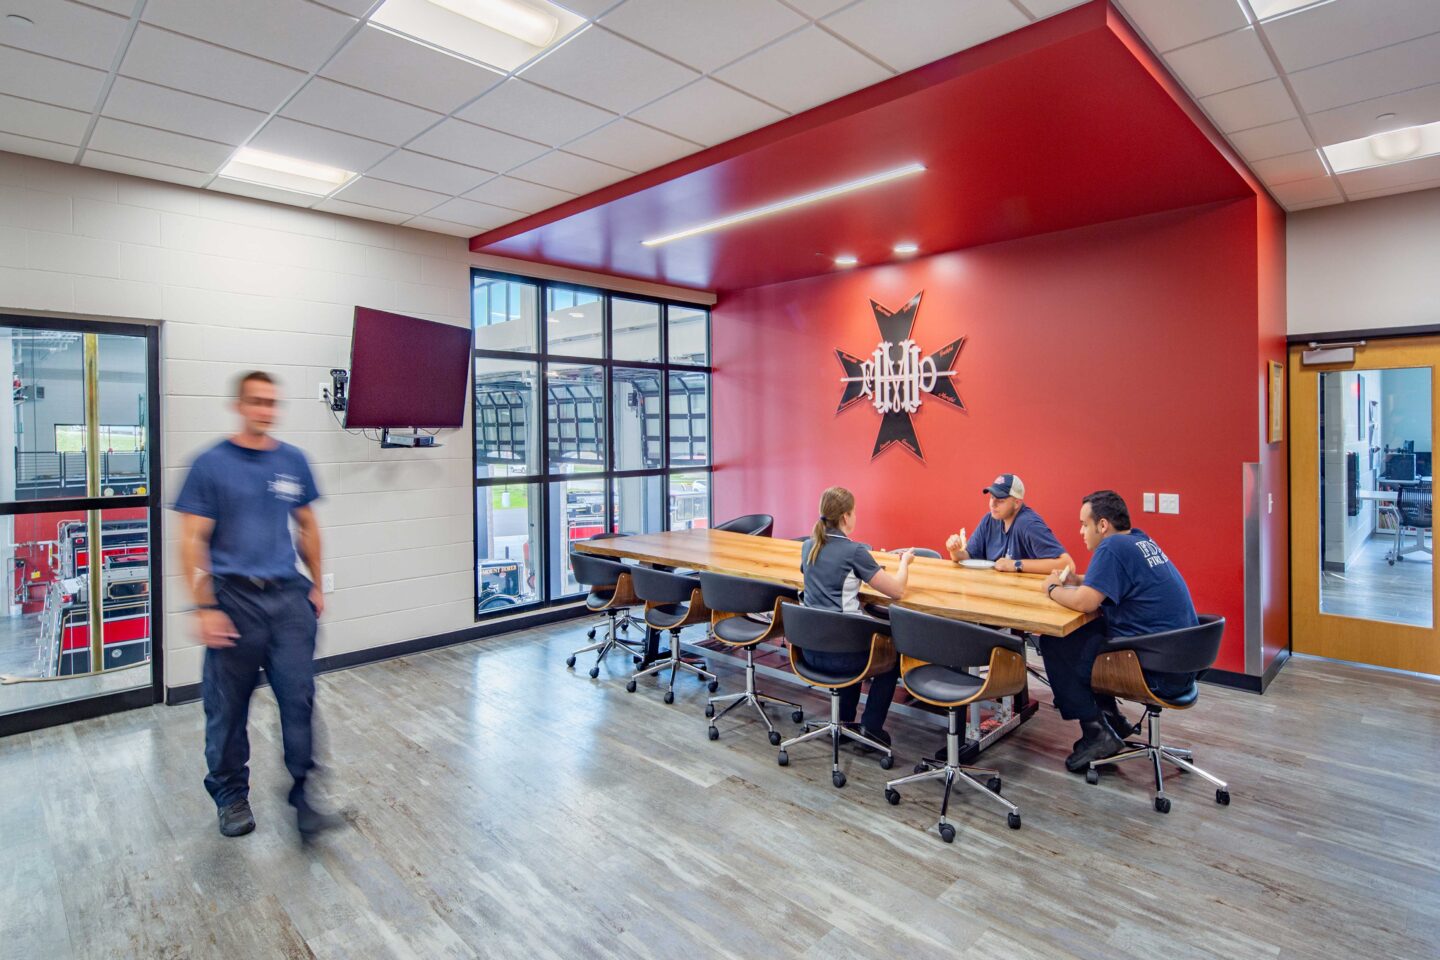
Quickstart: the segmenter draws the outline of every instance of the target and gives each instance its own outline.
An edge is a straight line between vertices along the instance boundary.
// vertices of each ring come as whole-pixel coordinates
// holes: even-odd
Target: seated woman
[[[821,496],[819,517],[812,534],[802,545],[801,568],[804,579],[803,604],[815,608],[860,614],[859,586],[862,581],[894,600],[900,600],[905,592],[913,550],[901,551],[898,572],[890,575],[874,560],[867,547],[849,539],[856,524],[855,499],[851,492],[841,487],[828,488]],[[898,661],[894,668],[873,678],[861,723],[863,735],[889,746],[890,738],[883,728],[899,677]],[[868,658],[862,654],[839,654],[806,651],[805,661],[822,670],[841,672],[863,670]],[[840,691],[841,721],[853,724],[860,697],[860,682]]]

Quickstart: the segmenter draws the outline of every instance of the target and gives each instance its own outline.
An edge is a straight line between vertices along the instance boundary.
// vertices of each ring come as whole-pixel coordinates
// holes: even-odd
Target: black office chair
[[[997,771],[963,765],[959,762],[961,714],[971,703],[1015,695],[1026,686],[1024,641],[1006,632],[896,606],[891,612],[891,633],[896,651],[901,657],[902,682],[917,700],[947,709],[948,727],[944,761],[924,759],[917,764],[913,775],[887,782],[885,796],[891,805],[900,803],[899,785],[933,779],[945,781],[938,830],[945,843],[953,842],[956,830],[946,820],[952,787],[957,780],[1008,808],[1007,825],[1019,830],[1022,818],[1016,806],[1000,794],[1002,783]],[[966,671],[988,665],[987,675],[983,679]],[[976,775],[986,777],[983,785]]]
[[[862,604],[865,613],[878,619],[888,621],[889,617],[889,605],[871,602]],[[917,547],[913,548],[915,556],[934,559],[941,559],[942,555],[933,549]],[[887,552],[896,553],[901,552],[902,548],[897,548]]]
[[[1092,667],[1091,686],[1095,692],[1138,702],[1146,708],[1147,738],[1143,743],[1129,743],[1130,749],[1091,763],[1086,773],[1087,782],[1094,784],[1099,782],[1099,768],[1142,757],[1148,758],[1153,766],[1155,787],[1154,808],[1161,813],[1169,813],[1171,803],[1164,791],[1162,760],[1203,778],[1216,786],[1215,800],[1222,805],[1229,805],[1230,797],[1226,783],[1194,765],[1192,751],[1166,745],[1159,741],[1158,720],[1163,709],[1183,710],[1192,707],[1198,698],[1199,688],[1195,681],[1179,696],[1164,700],[1151,690],[1144,672],[1199,673],[1211,668],[1218,654],[1225,624],[1224,617],[1201,615],[1197,626],[1138,637],[1115,637],[1103,646]]]
[[[633,616],[629,607],[624,607],[619,610],[618,616],[615,620],[614,627],[624,632],[628,633],[630,627],[638,625],[639,621]],[[626,537],[630,534],[615,532],[602,532],[587,538],[593,541],[598,541]],[[597,631],[597,627],[591,627],[587,632],[587,638],[593,641]],[[615,561],[624,563],[619,559]],[[630,565],[626,564],[627,570]]]
[[[606,614],[608,625],[604,638],[572,652],[566,659],[566,668],[574,668],[578,655],[598,650],[596,661],[588,673],[592,679],[598,677],[599,665],[612,650],[618,647],[629,652],[636,663],[641,662],[643,650],[639,650],[627,640],[620,640],[617,631],[621,612],[640,602],[633,592],[630,574],[633,569],[618,561],[572,551],[570,558],[572,570],[577,582],[591,589],[585,600],[589,611]],[[593,640],[597,630],[592,627],[588,632],[588,637]]]
[[[645,622],[650,628],[671,633],[670,656],[634,673],[626,686],[628,692],[635,692],[639,678],[660,672],[668,667],[670,671],[669,683],[664,698],[665,703],[673,703],[675,675],[681,669],[691,670],[708,683],[708,690],[712,693],[718,689],[718,681],[714,674],[707,671],[703,661],[692,662],[681,657],[680,631],[685,627],[697,623],[708,622],[711,613],[703,601],[699,578],[681,575],[638,565],[630,570],[635,595],[645,602]]]
[[[722,530],[757,536],[770,536],[773,529],[773,516],[766,514],[751,514],[738,517],[717,525],[713,529]]]
[[[746,684],[744,692],[710,697],[704,715],[712,720],[707,733],[711,740],[718,739],[719,732],[715,722],[736,707],[745,704],[754,707],[767,727],[771,745],[780,745],[781,735],[774,728],[762,705],[767,702],[791,707],[793,722],[803,723],[803,712],[799,704],[759,693],[756,689],[754,651],[759,644],[783,639],[781,603],[796,600],[796,590],[755,580],[704,572],[699,574],[704,603],[712,611],[711,632],[718,641],[744,651],[746,658]],[[716,705],[728,702],[727,706],[716,715]]]
[[[1393,549],[1386,555],[1387,563],[1393,566],[1397,560],[1403,561],[1406,555],[1417,552],[1431,553],[1431,548],[1425,544],[1425,532],[1432,530],[1433,502],[1432,490],[1430,483],[1418,483],[1413,486],[1398,486],[1395,509],[1396,525]],[[1413,533],[1415,541],[1407,546],[1404,542],[1404,533],[1407,529]]]
[[[889,746],[869,739],[860,733],[858,723],[841,723],[839,690],[893,668],[896,655],[888,637],[888,626],[863,615],[834,612],[783,602],[781,607],[792,670],[809,685],[829,690],[830,697],[830,719],[825,723],[805,722],[806,732],[781,744],[777,759],[780,766],[789,764],[788,748],[796,744],[820,737],[829,737],[832,745],[832,784],[839,789],[846,784],[846,776],[839,768],[839,747],[843,737],[881,751],[880,766],[889,770],[893,765],[893,752]],[[868,654],[869,659],[864,669],[854,675],[836,674],[810,665],[803,655],[810,650],[818,652]]]

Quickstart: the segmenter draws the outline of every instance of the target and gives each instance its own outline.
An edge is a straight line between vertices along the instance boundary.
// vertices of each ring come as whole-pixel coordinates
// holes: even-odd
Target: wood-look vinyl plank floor
[[[677,703],[666,706],[653,679],[627,695],[619,655],[593,680],[562,665],[584,628],[566,623],[322,676],[318,699],[323,793],[351,822],[308,849],[295,843],[273,697],[260,691],[252,709],[252,800],[260,826],[245,839],[220,838],[203,784],[201,706],[155,707],[0,740],[0,953],[9,958],[670,958],[1154,958],[1434,957],[1440,929],[1440,681],[1295,657],[1263,697],[1206,685],[1197,708],[1161,718],[1166,741],[1194,746],[1199,764],[1231,782],[1232,806],[1219,807],[1206,783],[1166,771],[1171,814],[1152,811],[1147,768],[1135,764],[1090,786],[1061,767],[1076,727],[1059,719],[1042,688],[1038,716],[984,755],[1024,814],[1023,830],[1008,830],[1000,809],[968,790],[952,800],[953,846],[937,838],[938,784],[911,785],[893,808],[881,791],[942,740],[936,718],[894,716],[897,762],[892,772],[846,748],[847,788],[831,787],[827,746],[797,745],[782,769],[754,714],[738,710],[722,721],[719,741],[707,740],[703,687],[690,676],[677,681]],[[817,716],[826,706],[818,695],[764,681]],[[723,690],[738,689],[742,676],[723,666]],[[797,727],[779,710],[771,718],[786,737]]]

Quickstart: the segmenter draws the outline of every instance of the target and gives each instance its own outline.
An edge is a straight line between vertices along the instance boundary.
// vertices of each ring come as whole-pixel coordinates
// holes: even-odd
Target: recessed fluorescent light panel
[[[655,246],[720,229],[792,209],[923,172],[925,168],[923,164],[912,163],[863,178],[823,188],[819,190],[748,210],[689,228],[667,235],[642,241],[644,246]]]
[[[318,196],[328,195],[354,178],[358,173],[299,159],[249,148],[240,148],[217,174],[222,178],[263,185],[283,190]]]
[[[1338,174],[1366,168],[1412,160],[1440,154],[1440,121],[1375,134],[1371,136],[1324,147],[1323,152],[1333,171]]]
[[[392,33],[504,72],[512,71],[563,40],[585,24],[584,19],[547,0],[386,0],[370,18],[373,24]]]
[[[1326,5],[1334,0],[1250,0],[1250,4],[1257,20],[1265,20],[1277,17],[1306,8]]]

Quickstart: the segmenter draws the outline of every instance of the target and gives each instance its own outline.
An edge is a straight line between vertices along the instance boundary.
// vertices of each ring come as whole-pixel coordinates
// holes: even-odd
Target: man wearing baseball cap
[[[982,519],[973,534],[966,536],[964,529],[948,538],[946,546],[953,560],[960,562],[971,559],[994,561],[996,570],[1006,572],[1045,573],[1074,567],[1074,563],[1040,515],[1023,502],[1026,492],[1024,483],[1017,475],[1006,473],[999,476],[981,492],[989,495],[989,512]]]

